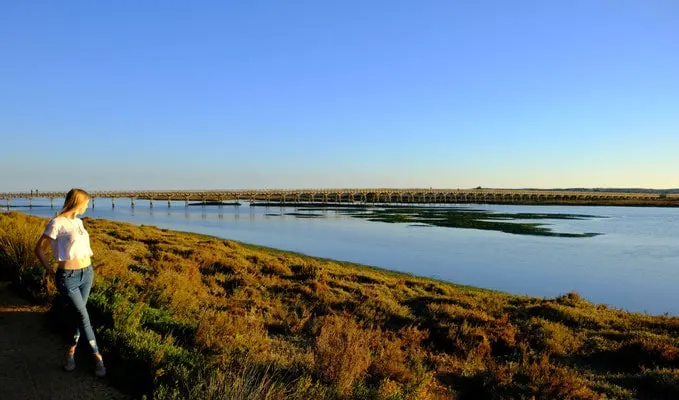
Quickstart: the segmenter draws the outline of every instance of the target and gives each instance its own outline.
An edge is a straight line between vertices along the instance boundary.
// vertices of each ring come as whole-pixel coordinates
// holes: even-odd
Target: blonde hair
[[[90,198],[89,194],[85,191],[81,189],[77,188],[72,188],[67,194],[65,199],[63,208],[61,210],[57,215],[58,216],[62,215],[66,213],[75,209],[85,202]]]

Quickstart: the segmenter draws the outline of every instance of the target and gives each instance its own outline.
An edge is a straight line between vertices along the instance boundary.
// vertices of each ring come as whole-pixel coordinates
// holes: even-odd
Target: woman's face
[[[84,214],[87,209],[89,205],[89,197],[88,199],[80,204],[77,209],[77,214]]]

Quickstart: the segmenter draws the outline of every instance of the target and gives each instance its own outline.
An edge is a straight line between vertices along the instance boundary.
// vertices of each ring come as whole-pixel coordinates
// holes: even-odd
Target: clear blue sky
[[[458,1],[339,0],[331,1],[43,1],[3,0],[0,7],[0,191],[63,190],[76,186],[91,190],[120,189],[202,189],[356,187],[519,188],[594,187],[679,188],[679,4],[676,0]]]

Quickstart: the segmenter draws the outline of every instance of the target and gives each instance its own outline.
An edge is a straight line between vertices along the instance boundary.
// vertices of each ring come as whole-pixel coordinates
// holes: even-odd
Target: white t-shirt
[[[53,239],[51,242],[52,252],[57,261],[64,261],[74,259],[82,259],[93,255],[90,245],[89,235],[84,227],[81,219],[77,218],[72,219],[62,216],[58,216],[49,221],[43,234]]]

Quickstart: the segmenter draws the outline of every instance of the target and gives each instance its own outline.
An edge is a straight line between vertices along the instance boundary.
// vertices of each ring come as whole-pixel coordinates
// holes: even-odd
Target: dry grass
[[[552,299],[529,298],[476,289],[352,264],[335,262],[203,236],[102,220],[85,219],[95,254],[94,263],[97,275],[90,303],[92,317],[112,370],[119,371],[117,383],[140,396],[146,394],[154,398],[371,399],[556,399],[650,399],[677,398],[679,383],[679,318],[630,313],[591,304],[574,293]],[[47,220],[16,213],[0,213],[0,277],[13,281],[34,298],[48,300],[55,294],[31,250]]]

